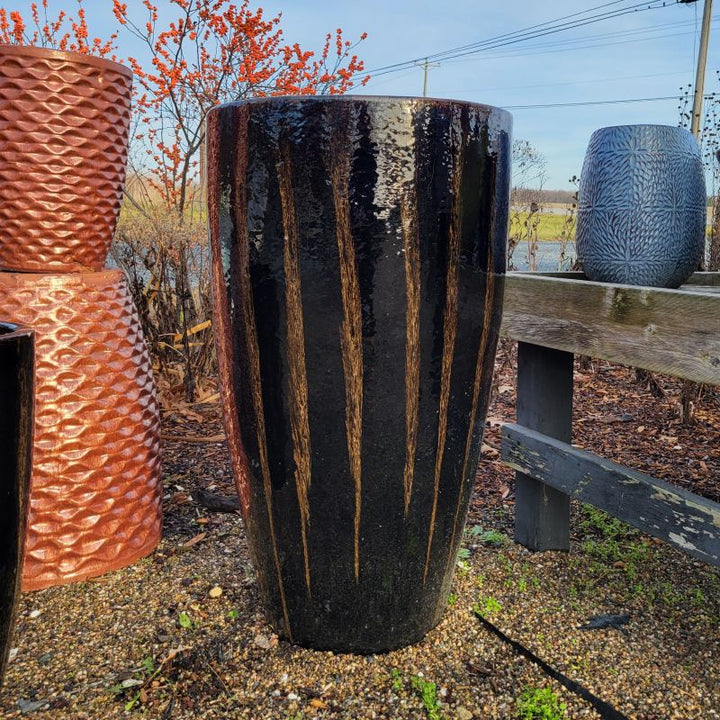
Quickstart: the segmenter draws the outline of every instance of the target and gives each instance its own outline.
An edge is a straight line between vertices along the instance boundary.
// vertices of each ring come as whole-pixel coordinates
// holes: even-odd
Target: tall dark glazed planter
[[[511,118],[507,112],[486,106],[440,100],[357,97],[349,98],[272,98],[227,105],[212,111],[208,121],[209,207],[214,269],[214,292],[224,411],[245,522],[268,617],[283,638],[315,648],[362,652],[383,651],[417,641],[438,622],[446,605],[473,480],[488,398],[501,313],[508,197]]]
[[[4,674],[13,622],[15,601],[20,592],[20,585],[31,468],[34,360],[32,331],[6,323],[0,323],[0,461],[3,469],[0,482],[0,685]]]

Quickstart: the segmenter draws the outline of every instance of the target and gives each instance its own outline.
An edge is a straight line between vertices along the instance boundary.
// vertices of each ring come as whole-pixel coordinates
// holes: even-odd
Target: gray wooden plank
[[[509,424],[504,426],[502,436],[502,459],[509,466],[567,494],[597,507],[653,536],[663,539],[690,554],[714,565],[720,565],[720,504],[673,486],[666,482],[623,466],[522,426]]]
[[[506,275],[502,331],[504,336],[520,341],[585,355],[681,377],[698,382],[720,385],[720,294],[601,283],[572,278],[516,273]]]
[[[573,371],[573,354],[561,351],[520,342],[518,350],[517,423],[563,441],[570,442],[572,426]],[[568,496],[526,474],[516,473],[516,488],[515,537],[517,542],[534,550],[569,550],[569,528],[570,510]]]
[[[686,288],[688,286],[696,286],[715,287],[720,286],[720,272],[712,271],[711,272],[704,271],[700,272],[695,272],[685,283],[680,289]],[[589,281],[582,271],[521,271],[517,274],[520,274],[537,277],[552,277],[562,279],[578,280]]]

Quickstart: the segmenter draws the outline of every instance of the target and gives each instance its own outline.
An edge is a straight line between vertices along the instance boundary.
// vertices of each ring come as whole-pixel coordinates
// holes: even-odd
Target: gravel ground
[[[496,454],[497,429],[490,427],[452,596],[443,621],[419,645],[382,655],[364,657],[311,651],[280,642],[264,620],[241,522],[236,515],[211,513],[194,503],[189,494],[195,487],[232,495],[229,464],[224,443],[167,442],[165,462],[165,534],[157,553],[135,565],[92,581],[23,595],[20,604],[11,660],[0,699],[2,718],[236,718],[297,720],[308,718],[463,720],[518,717],[518,700],[525,688],[550,688],[567,707],[567,718],[600,718],[588,703],[553,680],[486,629],[475,615],[474,607],[501,630],[628,717],[638,720],[720,718],[720,572],[586,508],[574,507],[572,552],[533,554],[511,542],[513,516],[512,474],[501,466]],[[196,406],[190,416],[168,413],[163,420],[168,434],[212,435],[220,431],[216,406]],[[602,614],[630,615],[620,628],[580,630],[589,619]],[[436,684],[438,700],[436,715],[424,707],[416,677]],[[507,417],[512,402],[505,390],[489,415]]]

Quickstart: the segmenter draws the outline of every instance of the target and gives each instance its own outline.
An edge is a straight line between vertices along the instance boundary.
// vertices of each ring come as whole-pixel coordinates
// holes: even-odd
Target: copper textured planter
[[[3,470],[0,480],[0,686],[4,673],[12,630],[15,601],[19,594],[31,467],[33,390],[33,336],[30,330],[0,322],[0,460]]]
[[[92,56],[41,48],[0,45],[0,269],[33,272],[85,271],[102,269],[111,243],[119,211],[125,173],[130,117],[131,70],[119,64]]]
[[[47,275],[0,273],[0,306],[10,319],[33,327],[36,335],[36,403],[33,472],[23,582],[24,591],[80,580],[128,565],[151,552],[160,540],[161,522],[160,440],[158,407],[150,362],[137,314],[121,272],[115,270],[95,273]]]
[[[208,121],[209,215],[213,257],[216,322],[224,413],[245,524],[268,617],[281,636],[300,644],[341,651],[379,652],[417,641],[438,622],[446,606],[475,472],[490,387],[501,313],[509,181],[510,115],[502,110],[475,104],[423,99],[350,97],[342,98],[273,98],[228,105],[211,111]]]

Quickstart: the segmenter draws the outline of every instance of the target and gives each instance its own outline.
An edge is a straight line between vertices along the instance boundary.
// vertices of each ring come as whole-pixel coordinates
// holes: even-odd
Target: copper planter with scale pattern
[[[111,270],[96,273],[36,274],[0,272],[0,306],[9,318],[34,328],[36,340],[36,399],[32,484],[22,589],[31,590],[84,579],[128,565],[151,552],[159,542],[161,530],[161,498],[159,410],[150,362],[136,311],[121,271]]]
[[[132,72],[118,63],[89,55],[36,47],[0,45],[0,269],[28,272],[60,272],[100,270],[104,265],[119,213],[128,147]]]

